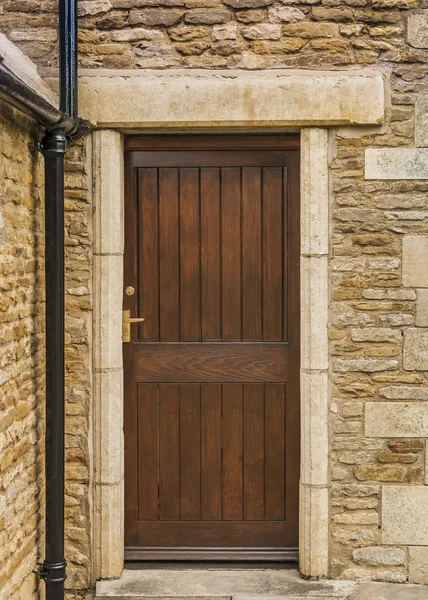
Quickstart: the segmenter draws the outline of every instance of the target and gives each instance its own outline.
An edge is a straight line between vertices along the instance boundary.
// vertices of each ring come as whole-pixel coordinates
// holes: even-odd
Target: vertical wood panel
[[[157,169],[152,168],[138,169],[139,181],[139,228],[140,234],[139,257],[139,315],[144,315],[146,321],[140,325],[141,339],[153,341],[159,341],[159,291],[158,222],[158,182]]]
[[[261,168],[242,168],[242,298],[242,304],[243,340],[259,340],[262,336],[262,265],[261,228]]]
[[[200,313],[200,225],[199,170],[195,168],[180,169],[180,306],[180,341],[197,341],[201,339]]]
[[[179,304],[179,214],[178,187],[178,170],[174,168],[161,168],[159,172],[159,224],[160,242],[159,246],[160,256],[160,339],[167,341],[179,341],[179,336],[180,317]]]
[[[271,341],[283,340],[283,304],[285,300],[283,296],[283,248],[286,241],[283,220],[283,192],[282,185],[283,171],[281,167],[263,168],[263,296],[263,339]]]
[[[182,520],[198,520],[201,518],[200,495],[200,447],[201,443],[200,430],[200,384],[182,384],[180,387],[180,515]]]
[[[215,168],[201,168],[201,291],[202,321],[202,341],[221,340],[221,250],[220,209],[220,170]]]
[[[159,384],[159,514],[161,520],[178,520],[180,516],[179,453],[179,384]]]
[[[288,328],[289,324],[289,290],[290,286],[289,277],[289,255],[288,245],[293,243],[294,245],[296,240],[300,245],[300,229],[295,227],[300,225],[300,217],[299,210],[293,210],[295,217],[295,223],[289,223],[288,211],[289,193],[289,181],[287,168],[283,168],[283,193],[284,197],[283,206],[283,225],[285,236],[283,254],[283,340],[289,340]],[[300,288],[300,283],[298,278],[293,277],[291,284],[294,287],[293,294],[300,302],[300,295],[298,291]],[[299,272],[299,257],[294,255],[294,264],[292,268],[292,272]],[[291,328],[296,327],[295,324],[299,322],[299,314],[297,311],[296,316],[298,320],[291,324]],[[295,193],[292,197],[296,198]]]
[[[158,388],[157,384],[138,384],[138,480],[139,502],[139,520],[158,520],[158,471],[159,467],[158,458]]]
[[[264,384],[244,384],[244,520],[264,520]]]
[[[222,389],[222,400],[223,420],[222,424],[223,442],[223,520],[243,520],[243,386],[240,384],[223,384]]]
[[[241,294],[241,177],[239,168],[223,168],[222,173],[222,203],[221,207],[222,215],[222,340],[227,341],[236,341],[241,339],[242,333]]]
[[[281,520],[285,518],[285,384],[265,384],[265,430],[264,434],[265,438],[265,520]]]
[[[220,520],[222,516],[222,459],[221,436],[221,384],[202,384],[201,389],[201,516],[203,520]]]

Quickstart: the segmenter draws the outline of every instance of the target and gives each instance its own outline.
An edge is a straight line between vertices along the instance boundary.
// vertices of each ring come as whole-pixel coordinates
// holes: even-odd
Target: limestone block
[[[408,386],[393,386],[389,387],[381,388],[379,392],[380,396],[392,400],[428,400],[428,387],[419,385],[414,387]]]
[[[380,546],[370,546],[372,547],[358,548],[353,551],[353,561],[358,564],[373,566],[404,566],[406,563],[406,552],[400,548],[388,548]]]
[[[302,484],[326,485],[328,480],[328,371],[301,373],[301,410],[302,432],[301,480]]]
[[[409,581],[412,583],[423,584],[428,585],[428,547],[412,546],[409,549]]]
[[[428,148],[373,148],[365,150],[365,179],[394,180],[401,180],[428,179]]]
[[[122,369],[122,306],[123,284],[123,256],[119,255],[94,256],[95,291],[94,298],[94,369]]]
[[[409,370],[417,370],[428,371],[428,328],[409,328],[404,333],[403,364],[404,369]]]
[[[124,563],[124,487],[122,482],[111,485],[95,485],[95,505],[96,509],[95,518],[95,533],[96,537],[95,548],[95,577],[108,578],[116,578],[120,577]]]
[[[407,15],[406,41],[415,48],[428,48],[428,10],[416,10],[414,11],[410,11]]]
[[[428,147],[428,99],[423,95],[418,95],[415,105],[415,142],[417,147]],[[428,34],[428,28],[427,30],[427,36]],[[428,16],[428,10],[427,13]]]
[[[95,412],[94,425],[95,429],[94,436],[98,447],[96,452],[95,477],[96,483],[108,484],[117,483],[123,478],[124,472],[123,399],[123,370],[116,371],[96,372],[94,376],[94,391],[97,402]]]
[[[415,325],[421,327],[428,327],[428,289],[417,289],[416,316]]]
[[[271,24],[264,23],[251,26],[243,29],[243,37],[250,40],[276,40],[280,39],[281,35],[281,26],[278,24]]]
[[[313,369],[324,370],[328,368],[328,335],[327,331],[328,313],[328,257],[323,255],[318,257],[303,257],[301,261],[301,297],[302,301],[301,336],[301,368],[306,369]]]
[[[405,545],[428,546],[428,487],[422,486],[384,486],[382,490],[382,540],[383,544],[394,544]]]
[[[93,143],[93,155],[95,188],[94,241],[94,249],[96,254],[123,254],[124,240],[123,195],[124,184],[123,165],[123,143],[121,133],[110,130],[102,130],[94,132]]]
[[[402,402],[367,402],[365,406],[365,435],[368,437],[415,437],[415,438],[428,436],[428,403],[412,402],[408,403]]]
[[[422,267],[428,264],[428,236],[421,236],[403,235],[402,249],[403,257],[402,262],[403,284],[406,287],[411,287],[428,288],[428,269]]]
[[[380,328],[372,327],[374,328],[351,329],[351,337],[352,341],[361,342],[387,342],[397,344],[401,344],[403,339],[401,332],[390,328]]]
[[[300,484],[300,534],[299,539],[300,545],[299,568],[302,575],[308,577],[320,577],[327,576],[328,572],[329,556],[329,496],[327,487],[312,486]]]
[[[329,233],[329,201],[328,178],[328,133],[326,129],[311,128],[301,130],[301,146],[302,150],[301,161],[301,253],[308,255],[322,255],[328,253]]]
[[[81,70],[79,81],[79,104],[81,116],[89,120],[97,127],[121,127],[134,129],[138,127],[200,127],[204,125],[215,126],[275,125],[280,126],[290,125],[357,124],[378,124],[384,121],[384,84],[381,74],[372,71],[334,72],[279,70],[252,72],[237,70],[219,71],[190,70],[137,70],[116,72],[95,70]]]
[[[383,359],[371,359],[336,359],[334,362],[334,370],[338,372],[372,372],[394,370],[398,368],[398,360],[390,359],[389,360]]]

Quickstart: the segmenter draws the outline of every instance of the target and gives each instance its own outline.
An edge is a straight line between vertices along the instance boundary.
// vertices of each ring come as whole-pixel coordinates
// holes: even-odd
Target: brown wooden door
[[[131,343],[124,343],[125,385],[125,453],[126,553],[127,559],[216,558],[296,558],[298,536],[299,423],[299,153],[297,140],[283,137],[130,138],[126,147],[126,235],[124,287],[134,286],[135,296],[124,295],[124,308],[131,310],[131,316],[145,316],[144,325],[132,325]]]

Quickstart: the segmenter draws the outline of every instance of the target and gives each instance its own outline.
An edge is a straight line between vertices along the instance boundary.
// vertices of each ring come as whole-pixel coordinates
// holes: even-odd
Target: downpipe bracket
[[[62,583],[67,579],[66,570],[66,562],[65,560],[59,563],[50,563],[45,560],[43,564],[39,563],[39,569],[32,571],[42,580],[48,583]]]

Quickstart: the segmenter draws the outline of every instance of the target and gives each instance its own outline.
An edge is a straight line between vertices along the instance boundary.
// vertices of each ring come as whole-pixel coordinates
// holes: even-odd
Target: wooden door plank
[[[263,168],[263,282],[263,339],[267,341],[278,341],[283,339],[283,304],[285,300],[283,294],[283,261],[284,245],[286,241],[286,232],[283,221],[283,169],[279,167]]]
[[[287,380],[287,356],[288,352],[286,343],[274,343],[264,344],[259,342],[249,343],[191,343],[154,343],[147,343],[135,345],[134,359],[136,376],[140,382],[168,382],[195,383],[204,382],[208,383],[237,382],[283,382]]]
[[[228,521],[235,520],[239,521],[243,519],[243,388],[242,384],[224,384],[222,387],[222,406],[223,418],[222,423],[223,445],[223,520]]]
[[[261,169],[256,167],[249,168],[242,168],[242,324],[243,340],[260,340],[262,336],[262,250],[261,237],[262,233],[261,212]]]
[[[264,384],[245,384],[243,393],[244,405],[243,411],[244,415],[244,495],[244,520],[260,520],[264,519],[264,408]]]
[[[265,518],[268,520],[283,520],[285,517],[285,384],[266,384],[265,389],[265,429],[264,433],[265,441]]]
[[[201,173],[201,290],[202,324],[202,341],[213,341],[221,339],[221,268],[220,191],[220,171],[216,168],[202,168]]]
[[[139,287],[137,291],[139,300],[139,315],[144,315],[145,321],[140,327],[140,335],[139,339],[155,341],[159,340],[159,265],[158,248],[159,244],[158,235],[158,211],[159,205],[157,168],[138,169],[139,181],[138,185],[139,195],[139,209],[138,213],[139,223]],[[132,283],[125,281],[126,286]]]
[[[200,384],[180,384],[180,467],[180,517],[184,520],[201,520],[201,504],[200,491],[201,487],[200,454],[201,439],[200,424],[201,419],[200,408]]]
[[[222,173],[222,198],[221,202],[222,222],[222,337],[223,341],[237,341],[242,339],[241,294],[242,290],[241,277],[241,170],[237,168],[223,168]]]
[[[202,384],[201,389],[201,519],[206,520],[221,520],[222,516],[222,459],[221,436],[221,404],[222,400],[220,384]]]
[[[180,341],[196,341],[201,339],[200,306],[200,226],[199,169],[195,168],[180,169],[180,262]]]
[[[179,447],[179,384],[161,384],[159,387],[159,515],[161,520],[178,520],[180,516]]]
[[[291,297],[296,299],[298,306],[300,306],[300,296],[299,292],[300,286],[299,275],[299,257],[297,254],[297,249],[300,245],[300,219],[298,198],[299,192],[291,194],[289,189],[294,183],[289,180],[287,168],[283,168],[283,188],[284,192],[283,209],[283,227],[286,237],[283,252],[283,340],[289,340],[289,334],[288,330],[289,324],[289,302]],[[289,205],[290,197],[298,206],[293,211],[294,223],[289,222]],[[293,317],[292,327],[296,330],[300,323],[300,317],[298,311]],[[293,254],[289,257],[289,245],[294,244]],[[289,267],[289,260],[292,259],[294,263],[291,269]],[[293,289],[290,289],[289,277],[292,277],[292,283]]]
[[[178,170],[173,168],[159,169],[159,229],[160,239],[159,243],[160,293],[160,336],[161,340],[171,341],[180,340],[179,269],[179,208],[178,185]]]
[[[158,473],[159,469],[158,452],[159,447],[158,432],[158,388],[157,384],[138,384],[138,464],[137,469],[139,500],[139,520],[158,520]]]

